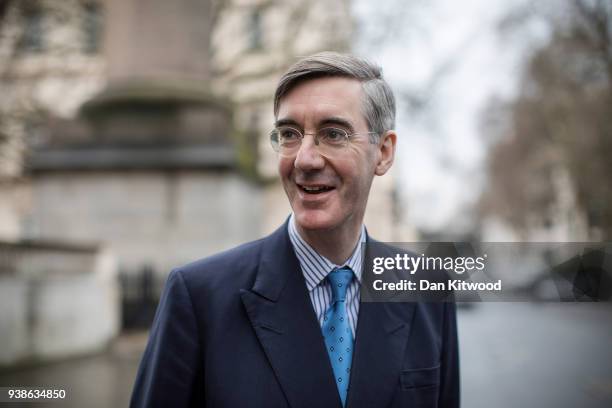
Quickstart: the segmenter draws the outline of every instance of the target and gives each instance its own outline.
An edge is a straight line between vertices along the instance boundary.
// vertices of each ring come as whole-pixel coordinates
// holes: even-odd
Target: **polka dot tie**
[[[335,380],[343,406],[345,406],[348,389],[353,350],[353,336],[351,328],[348,321],[348,317],[346,307],[346,297],[347,289],[353,277],[353,272],[347,268],[331,271],[327,277],[330,282],[332,289],[332,301],[331,305],[325,314],[322,331],[335,378]]]

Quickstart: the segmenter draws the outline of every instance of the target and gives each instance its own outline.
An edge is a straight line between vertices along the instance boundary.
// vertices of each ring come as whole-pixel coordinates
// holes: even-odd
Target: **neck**
[[[362,225],[361,222],[350,226],[344,226],[340,228],[325,230],[307,230],[303,229],[296,223],[296,228],[301,237],[318,253],[338,265],[342,265],[351,255],[360,237]]]

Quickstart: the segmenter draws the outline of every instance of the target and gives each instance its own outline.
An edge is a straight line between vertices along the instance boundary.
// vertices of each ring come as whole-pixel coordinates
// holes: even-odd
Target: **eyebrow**
[[[291,126],[299,128],[301,128],[301,127],[295,120],[287,118],[288,119],[284,119],[276,120],[275,125],[275,127],[286,126]]]
[[[319,122],[319,127],[327,125],[339,125],[348,129],[353,132],[354,128],[352,124],[349,120],[339,117],[328,117]]]
[[[354,127],[350,121],[346,119],[335,116],[331,117],[327,117],[318,122],[318,126],[319,128],[323,126],[332,125],[338,125],[346,128],[353,132]],[[302,128],[300,124],[294,120],[289,118],[283,118],[285,119],[280,119],[275,122],[275,127],[284,126],[289,126],[296,127],[301,129]]]

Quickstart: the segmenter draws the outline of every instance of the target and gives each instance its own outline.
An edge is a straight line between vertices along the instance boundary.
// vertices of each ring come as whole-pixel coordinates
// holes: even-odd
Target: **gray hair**
[[[276,89],[274,99],[274,115],[277,116],[281,99],[300,83],[306,80],[324,77],[344,77],[356,79],[361,82],[364,95],[363,112],[370,131],[381,135],[388,130],[394,129],[395,123],[395,100],[392,90],[382,76],[382,69],[378,66],[356,56],[332,52],[322,52],[304,58],[293,64],[281,78]]]

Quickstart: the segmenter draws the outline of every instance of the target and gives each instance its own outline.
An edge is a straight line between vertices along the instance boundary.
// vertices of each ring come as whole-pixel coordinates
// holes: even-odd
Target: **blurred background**
[[[66,388],[69,399],[62,406],[126,406],[157,301],[167,274],[174,267],[267,234],[283,222],[290,210],[276,175],[276,159],[266,136],[273,124],[272,95],[279,76],[298,57],[324,50],[352,51],[380,63],[398,98],[398,154],[392,174],[375,180],[365,222],[371,235],[382,241],[611,241],[612,229],[612,3],[608,0],[489,1],[311,0],[0,0],[0,386],[50,386]],[[466,407],[609,407],[612,402],[612,310],[608,304],[478,303],[459,309],[463,402]]]

